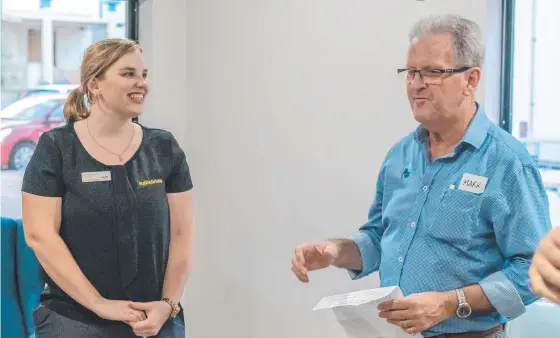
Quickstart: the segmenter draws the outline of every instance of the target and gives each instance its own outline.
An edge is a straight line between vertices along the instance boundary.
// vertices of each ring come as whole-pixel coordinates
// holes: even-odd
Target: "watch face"
[[[457,316],[460,318],[465,318],[471,315],[472,309],[467,305],[460,305],[457,310]]]

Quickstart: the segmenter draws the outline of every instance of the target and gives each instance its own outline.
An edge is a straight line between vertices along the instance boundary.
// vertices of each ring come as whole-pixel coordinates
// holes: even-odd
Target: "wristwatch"
[[[458,299],[458,306],[456,312],[457,317],[464,319],[468,317],[472,314],[472,309],[468,303],[467,303],[465,295],[463,289],[455,289]]]
[[[161,300],[165,302],[171,306],[172,310],[171,314],[170,315],[171,318],[175,318],[180,311],[180,309],[179,305],[168,298],[167,297],[163,297]]]

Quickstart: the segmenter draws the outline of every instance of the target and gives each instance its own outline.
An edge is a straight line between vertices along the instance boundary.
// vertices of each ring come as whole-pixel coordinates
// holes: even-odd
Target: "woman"
[[[190,269],[193,237],[191,178],[185,155],[170,132],[145,127],[131,120],[141,114],[144,101],[148,92],[147,75],[140,47],[134,41],[123,39],[108,39],[95,43],[86,50],[81,67],[81,85],[69,95],[63,111],[68,124],[42,134],[24,176],[23,187],[23,218],[26,241],[35,253],[47,275],[47,286],[41,296],[41,303],[34,313],[37,337],[185,337],[183,312],[179,304]]]

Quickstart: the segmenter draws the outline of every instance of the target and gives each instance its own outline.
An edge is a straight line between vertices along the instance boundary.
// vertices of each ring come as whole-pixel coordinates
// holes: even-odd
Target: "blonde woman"
[[[185,155],[170,132],[141,126],[131,120],[141,114],[145,99],[149,91],[142,51],[136,42],[124,39],[107,39],[95,43],[86,50],[81,67],[81,85],[69,95],[63,111],[68,123],[64,126],[44,133],[26,170],[23,183],[23,217],[26,240],[35,253],[47,275],[47,287],[41,296],[41,305],[33,312],[37,338],[78,337],[185,337],[185,328],[182,308],[179,304],[191,267],[193,236],[191,177]]]

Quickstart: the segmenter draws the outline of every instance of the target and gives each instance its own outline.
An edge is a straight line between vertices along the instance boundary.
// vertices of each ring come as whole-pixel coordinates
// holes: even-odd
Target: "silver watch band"
[[[466,297],[463,289],[462,288],[460,289],[456,289],[456,293],[458,298],[458,305],[460,305],[467,304]]]

